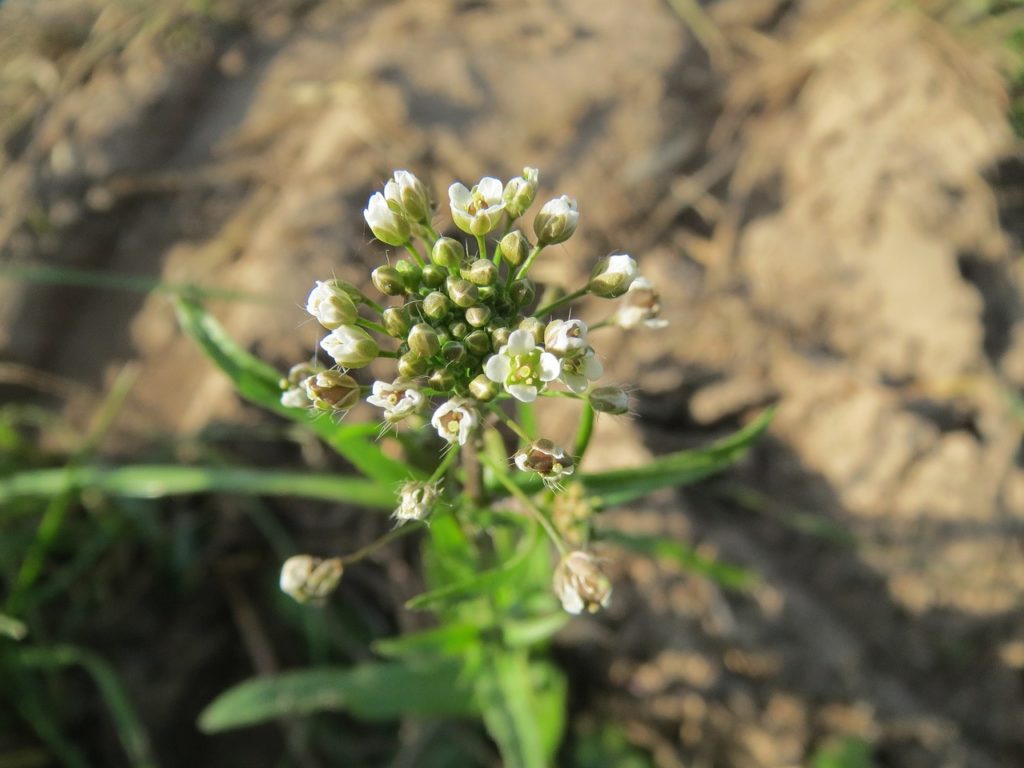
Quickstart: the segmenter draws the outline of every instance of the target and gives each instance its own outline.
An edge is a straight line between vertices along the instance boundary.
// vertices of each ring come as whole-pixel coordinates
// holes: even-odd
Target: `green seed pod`
[[[358,383],[350,376],[334,370],[320,372],[307,378],[304,383],[307,396],[316,408],[323,411],[339,412],[346,411],[353,407],[360,399],[360,388]]]
[[[471,329],[468,324],[462,321],[455,321],[449,327],[449,331],[453,339],[462,339],[469,333]]]
[[[458,306],[463,308],[467,308],[477,304],[479,297],[479,291],[477,286],[464,279],[449,278],[447,282],[447,292],[450,299]]]
[[[468,351],[475,355],[482,356],[487,354],[492,351],[489,334],[486,331],[478,329],[467,335],[463,341]]]
[[[472,263],[468,269],[463,273],[466,279],[478,286],[490,286],[494,284],[498,276],[498,269],[489,259],[478,259]]]
[[[395,264],[395,268],[400,275],[404,285],[409,292],[415,292],[419,287],[422,275],[422,269],[416,264],[407,260],[400,260]]]
[[[528,305],[534,300],[536,291],[534,283],[528,278],[523,278],[512,283],[509,289],[509,295],[517,307],[523,307]]]
[[[434,371],[430,376],[428,382],[431,388],[443,392],[451,391],[455,383],[455,377],[449,370],[441,368]]]
[[[431,261],[436,265],[452,271],[456,271],[460,268],[465,256],[464,246],[452,238],[442,237],[435,242],[431,252]]]
[[[424,315],[432,320],[440,320],[449,314],[451,307],[451,302],[446,295],[437,291],[433,291],[424,298],[422,307]]]
[[[408,310],[404,307],[391,307],[383,311],[382,316],[382,323],[388,334],[395,338],[405,338],[411,327],[411,321]]]
[[[500,252],[504,260],[511,265],[515,267],[519,266],[526,260],[531,248],[530,243],[520,230],[513,230],[503,237],[499,243]]]
[[[438,288],[443,285],[449,273],[442,267],[432,263],[422,267],[421,283],[430,288]]]
[[[396,268],[387,265],[375,268],[371,274],[371,278],[374,285],[382,294],[390,296],[399,296],[405,293],[405,284],[402,276]]]
[[[522,320],[519,325],[519,329],[529,331],[533,336],[536,344],[543,344],[544,336],[544,332],[547,325],[539,319],[531,317],[527,317]]]
[[[465,311],[465,316],[466,322],[470,325],[476,328],[482,328],[488,324],[492,316],[492,311],[489,306],[482,305],[471,307]]]
[[[441,354],[445,361],[451,364],[461,364],[466,358],[466,349],[464,344],[458,341],[449,341],[442,346]]]
[[[425,323],[418,323],[412,327],[409,333],[408,340],[409,347],[411,352],[422,358],[429,358],[439,353],[441,346],[436,332],[433,327]]]
[[[614,386],[604,386],[593,389],[588,396],[590,404],[595,411],[619,415],[627,413],[629,409],[629,396],[622,388]]]
[[[483,374],[479,374],[468,385],[470,393],[474,398],[482,402],[487,402],[493,399],[497,395],[498,391],[497,385]]]
[[[413,379],[425,374],[429,367],[428,362],[415,353],[411,351],[401,356],[398,360],[397,368],[399,374],[402,378]]]
[[[492,345],[495,350],[496,350],[508,343],[508,339],[511,332],[509,328],[504,326],[493,328],[490,330]]]

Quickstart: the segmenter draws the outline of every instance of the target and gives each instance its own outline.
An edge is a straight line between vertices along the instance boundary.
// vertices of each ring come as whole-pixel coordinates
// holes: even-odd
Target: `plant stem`
[[[479,441],[481,436],[478,427],[462,447],[461,454],[465,477],[464,488],[466,496],[473,505],[478,508],[483,504],[484,498],[483,469],[480,458]]]
[[[588,326],[588,331],[592,332],[599,329],[612,326],[613,315],[598,322],[594,324]]]
[[[478,246],[478,259],[486,259],[488,256],[486,240],[484,235],[475,235]]]
[[[442,478],[449,468],[458,454],[458,451],[451,449],[445,455],[427,482],[432,484],[437,482]]]
[[[587,294],[588,290],[585,286],[560,298],[552,302],[547,305],[536,310],[533,314],[533,318],[539,318]]]
[[[390,531],[372,542],[350,554],[340,558],[342,565],[347,567],[364,559],[377,550],[391,542],[425,527],[425,523],[418,521],[410,521]]]
[[[357,325],[374,330],[386,336],[390,336],[385,328],[380,324],[370,320],[360,317],[356,319]]]
[[[425,266],[425,261],[412,241],[407,241],[404,246],[411,254],[417,264],[421,267]]]
[[[440,239],[440,235],[435,231],[430,222],[424,222],[424,225],[432,241],[431,246],[435,243]]]
[[[519,422],[530,439],[535,439],[537,434],[537,428],[534,405],[530,403],[517,402],[517,414]]]
[[[518,424],[516,422],[501,411],[496,409],[495,412],[499,419],[515,433],[522,440],[526,442],[530,442],[532,437]]]
[[[578,429],[575,442],[574,453],[577,464],[581,462],[588,447],[592,436],[595,419],[595,411],[589,402],[585,402],[581,416],[581,420]]]
[[[564,542],[549,520],[530,498],[507,474],[504,468],[496,466],[493,462],[486,458],[485,460],[500,484],[504,486],[509,493],[523,504],[529,513],[543,528],[562,556],[566,555],[568,551]]]
[[[536,258],[543,249],[544,246],[537,244],[533,248],[528,256],[516,274],[515,279],[520,279],[526,275],[529,269]]]

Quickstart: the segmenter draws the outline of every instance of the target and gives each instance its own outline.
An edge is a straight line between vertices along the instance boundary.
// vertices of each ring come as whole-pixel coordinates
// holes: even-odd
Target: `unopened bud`
[[[473,306],[466,310],[465,315],[466,322],[476,328],[481,328],[485,326],[489,323],[492,316],[492,310],[487,305]]]
[[[498,349],[508,343],[509,338],[511,331],[508,327],[503,326],[490,329],[492,345],[494,349]]]
[[[384,195],[388,202],[395,206],[411,220],[417,222],[424,222],[430,219],[432,212],[431,198],[427,186],[413,174],[404,170],[399,170],[394,173],[393,180],[388,181],[385,187]]]
[[[466,358],[466,349],[463,343],[456,341],[449,341],[442,346],[442,356],[445,361],[450,364],[461,364]]]
[[[544,340],[545,323],[540,319],[531,317],[527,317],[522,320],[519,325],[519,329],[528,331],[533,337],[535,344],[541,345]]]
[[[437,291],[433,291],[424,298],[422,307],[424,315],[431,320],[439,320],[445,317],[449,313],[451,306],[451,302],[447,296]]]
[[[405,283],[401,275],[396,268],[387,265],[375,268],[371,274],[371,279],[374,285],[382,294],[390,296],[398,296],[404,294],[406,290]]]
[[[576,200],[564,195],[546,202],[534,219],[534,229],[539,245],[543,246],[561,243],[570,238],[576,229],[579,217]]]
[[[360,400],[360,386],[352,377],[334,370],[320,372],[309,377],[304,384],[307,396],[316,408],[323,411],[340,412],[350,410]]]
[[[408,310],[404,307],[391,307],[383,311],[382,316],[382,323],[388,334],[395,338],[405,338],[411,327],[411,319]]]
[[[465,308],[471,307],[477,303],[479,299],[479,294],[477,286],[464,279],[453,278],[449,278],[447,282],[447,292],[449,297],[453,303],[460,307]]]
[[[299,603],[321,603],[337,589],[343,574],[343,566],[340,558],[323,559],[307,555],[299,555],[289,558],[282,566],[280,577],[280,589]]]
[[[530,251],[530,243],[520,230],[513,230],[504,236],[500,241],[498,246],[503,259],[513,267],[517,267],[525,261]]]
[[[426,373],[429,367],[428,362],[414,352],[410,351],[401,356],[398,360],[397,365],[397,369],[400,376],[405,379],[412,379],[421,376]]]
[[[449,327],[449,331],[453,339],[462,339],[472,330],[468,325],[468,324],[462,321],[455,321]]]
[[[565,555],[556,568],[553,579],[553,590],[561,602],[564,610],[574,615],[585,611],[594,613],[609,603],[612,590],[610,582],[600,569],[594,557],[585,551],[577,550]]]
[[[519,280],[514,281],[509,288],[509,296],[517,307],[524,307],[530,304],[534,300],[536,293],[535,284],[528,278],[524,278]]]
[[[503,198],[507,212],[512,219],[519,218],[532,204],[535,198],[540,174],[536,168],[524,167],[523,174],[510,180],[505,186],[503,193]]]
[[[603,386],[591,390],[588,395],[590,405],[595,411],[618,415],[627,413],[629,409],[629,397],[625,390],[620,387],[612,386]]]
[[[309,295],[306,307],[307,312],[315,317],[325,328],[332,330],[341,325],[354,323],[357,316],[357,306],[350,294],[334,281],[321,282],[317,281],[316,285]]]
[[[410,240],[410,225],[403,215],[392,210],[383,194],[376,192],[369,198],[368,206],[364,211],[364,218],[376,238],[389,245],[396,246],[403,246]]]
[[[445,237],[441,237],[435,243],[432,248],[431,255],[431,261],[436,265],[451,271],[458,271],[465,257],[465,251],[463,246],[457,241],[451,238]]]
[[[400,504],[392,515],[399,523],[424,520],[431,512],[438,496],[438,486],[432,483],[410,481],[403,485],[400,492]]]
[[[478,329],[470,333],[464,338],[463,342],[469,352],[480,357],[492,351],[489,334],[486,331]]]
[[[451,390],[455,383],[455,377],[452,372],[444,368],[440,368],[435,370],[428,379],[428,383],[432,389],[442,392],[447,392]]]
[[[438,288],[443,285],[449,274],[446,269],[430,262],[422,268],[421,281],[423,285],[429,288]]]
[[[470,393],[476,400],[483,402],[487,402],[493,399],[497,395],[498,391],[497,385],[483,374],[479,374],[468,384]]]
[[[587,290],[594,295],[605,298],[615,298],[624,294],[637,276],[637,265],[634,259],[626,254],[614,254],[602,259],[595,267],[587,286]]]
[[[494,263],[487,259],[478,259],[472,263],[468,269],[463,272],[464,277],[477,286],[490,286],[494,284],[498,276],[498,270]]]
[[[417,264],[407,260],[400,260],[395,264],[395,268],[399,274],[405,287],[408,292],[415,292],[418,288],[421,282],[422,270]]]
[[[319,366],[306,363],[301,363],[290,367],[287,376],[279,381],[279,386],[282,391],[280,398],[281,404],[287,407],[300,408],[308,407],[311,403],[306,391],[305,380],[322,370]]]
[[[412,327],[409,333],[408,340],[410,351],[423,358],[430,358],[437,354],[440,350],[440,343],[436,332],[433,327],[425,323],[418,323]]]
[[[377,358],[379,351],[379,346],[367,332],[358,326],[348,325],[343,325],[333,331],[321,341],[321,346],[335,361],[339,365],[345,368],[357,368],[364,367]]]

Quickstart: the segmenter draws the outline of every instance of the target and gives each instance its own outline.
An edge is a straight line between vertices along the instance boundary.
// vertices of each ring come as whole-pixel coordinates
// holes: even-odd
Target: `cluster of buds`
[[[478,437],[480,428],[492,414],[525,435],[502,411],[503,401],[527,403],[548,395],[583,399],[595,412],[626,414],[630,398],[620,386],[594,386],[605,372],[589,335],[602,326],[660,328],[658,297],[651,283],[639,275],[636,260],[620,252],[599,260],[585,285],[543,306],[537,306],[537,289],[528,272],[544,248],[566,242],[576,231],[580,213],[575,200],[563,194],[544,203],[532,221],[533,241],[517,223],[535,202],[539,180],[538,170],[528,168],[507,183],[487,176],[471,187],[456,182],[447,189],[451,220],[466,241],[438,234],[433,227],[435,208],[428,187],[409,171],[396,171],[382,191],[372,195],[363,214],[375,238],[408,254],[372,270],[371,283],[385,298],[383,307],[355,286],[340,280],[316,282],[305,308],[328,332],[319,345],[336,365],[330,369],[297,365],[282,384],[284,405],[344,414],[366,393],[348,373],[382,357],[395,359],[396,377],[371,383],[366,401],[382,410],[385,427],[396,428],[407,419],[428,421],[446,443],[461,446]],[[529,441],[511,458],[519,470],[539,476],[549,488],[560,491],[562,480],[574,473],[577,458],[547,438]],[[559,591],[587,588],[579,604],[588,608],[606,603],[607,592],[589,584],[595,579],[575,576],[594,561],[585,552],[575,552],[559,566]],[[436,483],[408,483],[394,516],[401,522],[426,518],[438,496]],[[596,324],[553,316],[558,310],[587,295],[622,301],[612,314]],[[562,597],[567,610],[577,604]]]

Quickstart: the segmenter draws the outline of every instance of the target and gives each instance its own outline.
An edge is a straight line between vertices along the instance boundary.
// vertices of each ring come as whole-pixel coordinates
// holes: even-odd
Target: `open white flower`
[[[650,329],[659,329],[668,325],[668,321],[660,317],[661,304],[659,295],[651,282],[642,276],[638,276],[631,283],[622,300],[622,305],[614,315],[613,322],[620,327],[626,329],[632,329],[642,325]]]
[[[561,380],[569,389],[578,394],[586,391],[589,386],[589,382],[599,379],[603,374],[603,366],[597,358],[593,349],[589,347],[585,353],[571,357],[567,357],[562,360],[561,371]]]
[[[580,319],[564,320],[557,319],[549,322],[544,331],[544,345],[546,350],[562,357],[575,355],[587,350],[587,335],[588,329],[586,323]]]
[[[411,231],[408,221],[400,214],[393,211],[382,193],[376,192],[369,199],[367,208],[363,211],[365,220],[376,238],[389,245],[396,246],[402,246],[409,241]]]
[[[580,614],[584,610],[593,613],[609,604],[612,590],[610,582],[600,569],[594,557],[585,551],[577,550],[565,555],[556,568],[553,580],[553,588],[563,607],[569,614]]]
[[[431,418],[431,423],[442,438],[449,442],[464,445],[478,422],[477,412],[463,400],[452,399],[439,406]]]
[[[503,188],[501,181],[492,177],[485,177],[470,190],[457,181],[449,187],[449,197],[453,220],[457,227],[463,231],[473,235],[485,235],[498,226],[504,213]]]
[[[385,419],[392,423],[399,421],[417,411],[423,406],[425,399],[422,393],[413,387],[411,383],[402,379],[397,379],[391,384],[381,381],[375,381],[372,387],[372,394],[366,398],[369,404],[382,408],[385,412]]]
[[[544,384],[557,378],[561,370],[561,364],[556,356],[537,347],[533,335],[528,331],[520,329],[511,333],[506,344],[487,360],[484,366],[484,373],[491,381],[503,385],[506,391],[521,402],[533,402]]]
[[[342,325],[354,323],[357,317],[357,309],[354,301],[346,291],[333,282],[316,281],[316,285],[309,295],[307,300],[306,311],[317,319],[325,328],[332,330]]]
[[[549,486],[557,486],[561,478],[573,474],[575,466],[575,460],[564,449],[545,438],[541,438],[522,448],[514,454],[513,459],[516,466],[523,471],[536,472]]]

